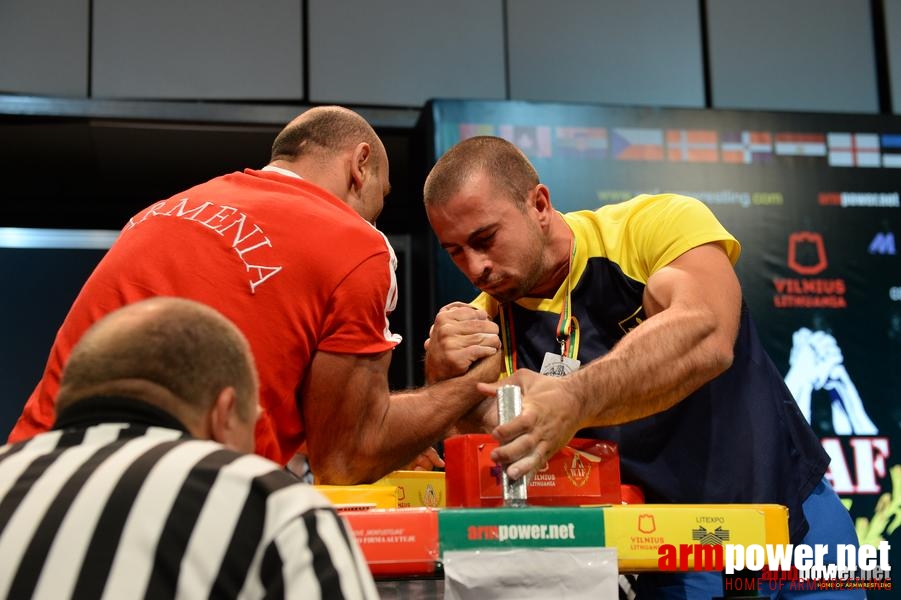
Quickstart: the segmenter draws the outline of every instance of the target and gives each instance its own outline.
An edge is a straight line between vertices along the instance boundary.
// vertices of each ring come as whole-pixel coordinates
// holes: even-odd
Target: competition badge
[[[555,377],[562,377],[570,374],[578,370],[580,366],[580,361],[561,354],[546,352],[539,372],[543,375]]]

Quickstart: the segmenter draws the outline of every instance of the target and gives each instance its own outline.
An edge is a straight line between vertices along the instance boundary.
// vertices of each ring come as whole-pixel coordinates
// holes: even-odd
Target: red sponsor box
[[[438,514],[434,508],[407,508],[403,509],[375,509],[340,513],[349,524],[374,577],[425,575],[435,574],[439,558]]]
[[[644,494],[640,487],[628,484],[624,484],[621,486],[622,504],[626,505],[635,504],[644,504]]]
[[[598,440],[575,438],[548,461],[548,465],[534,476],[527,488],[528,504],[548,506],[571,506],[591,504],[620,504],[622,500],[618,449],[614,443]],[[447,507],[494,507],[502,505],[501,468],[490,459],[490,452],[499,445],[492,436],[485,434],[473,434],[450,437],[444,441]]]

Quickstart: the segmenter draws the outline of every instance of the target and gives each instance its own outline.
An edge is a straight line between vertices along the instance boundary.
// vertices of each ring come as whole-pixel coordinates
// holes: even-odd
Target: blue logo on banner
[[[896,255],[896,247],[893,233],[877,233],[872,240],[868,248],[868,252],[871,254]]]

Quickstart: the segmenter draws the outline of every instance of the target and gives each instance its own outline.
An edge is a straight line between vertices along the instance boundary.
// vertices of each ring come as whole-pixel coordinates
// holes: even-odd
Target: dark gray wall
[[[219,99],[294,99],[303,97],[303,34],[300,3],[295,0],[267,0],[263,4],[241,0],[146,1],[142,0],[93,0],[92,96],[108,98]]]
[[[0,92],[63,96],[84,97],[88,94],[89,20],[89,0],[0,0]]]
[[[726,108],[877,113],[879,108],[877,90],[872,21],[869,0],[715,0],[708,3],[708,25],[713,107]]]
[[[901,0],[882,0],[885,14],[886,36],[888,66],[891,89],[892,111],[896,114],[901,114]]]
[[[432,97],[577,101],[614,104],[874,113],[901,110],[901,0],[690,0],[563,0],[551,3],[540,0],[383,0],[269,0],[263,4],[231,0],[158,1],[120,0],[1,0],[0,5],[0,93],[112,98],[285,101],[416,108]],[[890,107],[879,106],[880,60],[885,65],[883,86],[892,93]],[[873,5],[884,15],[885,33],[873,30]],[[873,52],[881,43],[885,56]]]
[[[388,2],[309,0],[310,98],[312,102],[419,106],[432,97],[471,97],[493,99],[505,99],[503,20],[502,3],[498,0],[455,0],[451,2],[412,0],[393,0]]]
[[[611,104],[704,107],[704,83],[699,11],[698,0],[573,0],[565,2],[547,2],[543,0],[518,0],[508,3],[508,43],[511,98],[528,100],[588,102]]]

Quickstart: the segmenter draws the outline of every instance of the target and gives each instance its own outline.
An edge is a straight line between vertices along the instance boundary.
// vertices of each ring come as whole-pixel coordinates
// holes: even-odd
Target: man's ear
[[[538,184],[533,190],[532,197],[533,205],[538,214],[540,223],[545,224],[550,221],[551,214],[553,213],[553,208],[551,204],[549,189],[543,184]]]
[[[219,394],[215,400],[208,415],[210,436],[215,441],[227,446],[231,446],[235,440],[235,428],[239,418],[237,393],[233,387],[226,387]]]
[[[365,142],[361,142],[354,148],[351,159],[351,181],[355,189],[362,189],[364,178],[365,180],[365,169],[368,165],[371,155],[371,148],[369,144]]]

